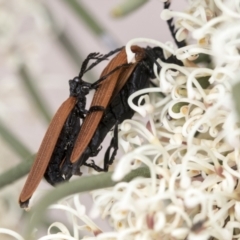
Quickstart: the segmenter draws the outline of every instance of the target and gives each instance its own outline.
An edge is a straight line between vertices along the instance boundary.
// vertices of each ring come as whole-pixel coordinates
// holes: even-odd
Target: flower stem
[[[22,65],[19,68],[19,74],[24,84],[34,103],[37,108],[37,109],[42,115],[48,124],[51,120],[51,114],[48,108],[47,109],[47,104],[45,104],[42,98],[31,80],[31,78],[27,70],[26,66]]]
[[[111,187],[115,186],[119,182],[114,182],[112,179],[112,172],[107,172],[109,173],[104,173],[96,175],[89,176],[83,177],[74,181],[65,183],[60,185],[50,192],[44,196],[34,208],[29,216],[29,221],[28,228],[26,234],[26,239],[33,239],[30,237],[34,228],[41,223],[43,219],[44,213],[48,206],[63,198],[73,194],[81,193],[94,190]],[[128,182],[137,177],[141,177],[150,178],[150,172],[147,167],[143,167],[132,171],[121,180],[121,182]]]
[[[10,131],[0,119],[0,134],[4,141],[15,151],[18,156],[25,160],[26,158],[32,154],[28,148]]]
[[[111,11],[111,15],[116,18],[119,17],[123,17],[129,14],[137,9],[149,1],[147,0],[132,0],[130,1],[128,0],[121,3],[121,4],[117,6]]]
[[[28,173],[32,165],[33,161],[35,157],[35,155],[33,155],[24,162],[20,163],[17,165],[6,171],[0,175],[0,189],[6,186],[7,185],[12,183],[22,177]]]
[[[73,0],[69,0],[67,1],[63,1],[64,3],[69,5],[69,6],[76,14],[87,26],[91,31],[101,39],[104,43],[106,45],[111,49],[115,49],[115,48],[119,47],[119,45],[114,39],[112,35],[108,32],[100,25],[98,20],[93,17],[93,14],[89,13],[89,12],[79,1]]]
[[[235,107],[237,114],[238,119],[240,120],[240,93],[239,95],[240,89],[240,84],[239,82],[232,87],[232,92],[233,98],[235,105]],[[238,77],[240,77],[239,75]]]

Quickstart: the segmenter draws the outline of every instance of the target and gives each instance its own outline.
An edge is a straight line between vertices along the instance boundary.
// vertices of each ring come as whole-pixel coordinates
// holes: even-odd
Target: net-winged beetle
[[[26,182],[19,198],[20,207],[27,207],[29,200],[36,189],[43,175],[49,183],[53,185],[69,179],[74,174],[80,175],[80,167],[83,165],[93,168],[98,171],[107,171],[110,164],[112,164],[118,148],[118,125],[126,119],[132,118],[134,112],[128,104],[127,99],[133,93],[149,86],[149,79],[154,77],[153,72],[153,64],[155,63],[160,67],[157,63],[158,58],[165,62],[182,65],[182,61],[177,60],[174,55],[165,60],[161,47],[151,48],[142,48],[134,45],[131,50],[136,53],[137,62],[134,64],[127,64],[125,49],[117,49],[103,56],[95,53],[89,55],[82,66],[79,76],[69,81],[70,89],[70,97],[62,104],[53,118],[46,133],[39,150]],[[110,62],[101,74],[100,80],[92,84],[82,81],[83,74],[100,62],[118,51],[120,51]],[[87,164],[87,160],[91,157],[96,156],[99,151],[100,146],[106,135],[114,126],[114,135],[104,157],[104,167],[100,169],[93,161]],[[85,110],[86,100],[86,96],[91,89],[97,89],[95,94],[89,111]],[[171,19],[167,21],[169,28],[178,47],[184,46],[185,42],[178,43],[175,36],[175,31]],[[87,68],[87,65],[90,59],[97,59],[94,63]],[[170,2],[164,2],[164,9],[169,8]],[[133,102],[137,103],[139,97],[136,97]],[[113,152],[110,157],[110,151],[113,147]]]
[[[112,80],[116,82],[115,88],[109,98],[110,99],[109,104],[101,105],[101,100],[103,95],[108,93],[104,91],[104,86],[102,90],[99,88],[97,89],[89,111],[82,125],[69,161],[65,161],[62,167],[62,173],[67,180],[74,174],[79,174],[79,168],[83,165],[93,168],[98,171],[107,171],[110,164],[112,164],[118,148],[118,125],[126,119],[132,118],[134,112],[128,104],[128,97],[133,93],[137,91],[148,87],[150,82],[150,78],[154,78],[153,69],[154,62],[160,69],[160,65],[156,62],[159,57],[163,62],[174,63],[179,65],[183,65],[181,61],[177,60],[173,55],[167,59],[164,58],[163,50],[159,47],[150,48],[152,47],[143,48],[136,46],[132,46],[132,50],[136,55],[136,63],[125,65],[127,58],[126,53],[124,49],[114,57],[104,70],[101,76],[103,76],[119,65],[122,66],[117,75],[111,74],[102,84],[102,86],[109,84]],[[100,146],[106,135],[114,126],[114,135],[104,157],[104,166],[102,169],[93,162],[87,163],[89,157],[96,156],[100,148]],[[91,109],[96,106],[103,106],[105,110],[102,112],[92,112]],[[120,58],[121,62],[116,60],[120,54],[125,56]],[[139,97],[135,97],[134,102],[137,104]],[[110,150],[113,149],[113,152],[110,157]]]
[[[46,179],[51,185],[64,181],[64,180],[60,171],[60,166],[70,155],[76,138],[79,132],[81,123],[85,117],[87,110],[85,109],[86,101],[86,96],[90,90],[96,88],[93,85],[82,80],[84,74],[100,62],[107,59],[108,57],[122,49],[121,47],[105,55],[100,55],[97,53],[90,53],[83,63],[79,75],[73,79],[69,81],[70,91],[70,95],[68,99],[62,103],[53,118],[43,139],[28,176],[19,198],[20,207],[27,208],[29,200],[39,184],[44,175]],[[87,68],[88,62],[93,59],[97,60]]]

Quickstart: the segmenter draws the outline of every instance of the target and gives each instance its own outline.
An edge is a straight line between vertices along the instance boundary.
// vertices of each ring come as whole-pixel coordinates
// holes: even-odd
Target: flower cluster
[[[240,188],[239,181],[240,177],[239,166],[240,133],[238,121],[235,114],[231,91],[233,84],[236,84],[240,62],[239,48],[240,38],[240,6],[239,1],[231,0],[188,0],[189,9],[185,12],[177,12],[166,9],[161,14],[162,19],[167,20],[174,17],[177,30],[176,37],[178,41],[186,40],[189,44],[179,49],[169,42],[165,44],[149,39],[134,39],[127,44],[128,59],[133,60],[134,54],[129,50],[132,44],[138,42],[145,42],[159,46],[163,49],[165,56],[174,55],[184,63],[184,67],[174,64],[168,64],[158,60],[161,70],[154,66],[154,70],[156,77],[153,81],[158,87],[144,89],[132,95],[129,99],[129,104],[139,114],[135,119],[123,121],[119,135],[119,144],[125,153],[114,168],[113,180],[120,180],[133,169],[144,166],[150,169],[151,178],[137,178],[128,183],[122,182],[110,189],[97,190],[92,192],[94,203],[91,215],[98,215],[109,220],[112,227],[112,232],[102,232],[85,214],[83,206],[79,203],[75,203],[76,210],[71,209],[72,215],[85,216],[82,219],[95,236],[83,239],[125,240],[138,239],[168,240],[173,239],[203,240],[212,239],[223,240],[240,239]],[[73,237],[65,227],[58,225],[61,232],[58,236],[63,239],[80,239],[77,230],[82,229],[74,219],[73,223],[74,229]],[[138,105],[134,105],[133,100],[137,95],[141,95]],[[55,239],[53,235],[49,235],[40,239]],[[140,104],[144,98],[144,105]]]
[[[189,1],[189,8],[185,13],[166,10],[162,12],[161,17],[166,20],[175,17],[177,30],[176,38],[180,41],[186,39],[189,44],[185,47],[176,50],[171,43],[163,44],[149,39],[134,39],[127,46],[129,59],[134,58],[128,46],[139,41],[151,43],[163,48],[166,56],[173,54],[184,63],[184,67],[173,64],[166,64],[159,59],[159,64],[163,67],[159,73],[155,67],[157,88],[150,88],[136,93],[128,99],[131,107],[146,118],[142,119],[124,121],[121,127],[120,138],[119,142],[126,154],[120,159],[114,171],[113,180],[119,180],[130,171],[144,165],[150,169],[151,175],[149,179],[140,178],[127,183],[119,183],[112,189],[94,191],[93,195],[95,206],[103,217],[108,217],[114,229],[111,233],[100,234],[97,239],[210,239],[231,239],[240,237],[239,186],[239,130],[231,95],[232,85],[236,83],[240,63],[239,48],[239,25],[240,11],[237,1],[206,0]],[[132,100],[136,95],[144,94],[145,105],[134,106]],[[200,62],[200,58],[206,59]],[[163,98],[160,92],[166,96]]]

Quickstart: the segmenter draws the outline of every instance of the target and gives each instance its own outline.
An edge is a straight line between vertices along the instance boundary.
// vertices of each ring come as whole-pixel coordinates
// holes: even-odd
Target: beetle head
[[[172,55],[167,58],[165,58],[163,52],[162,48],[158,47],[154,47],[153,50],[155,60],[156,59],[160,58],[163,62],[168,63],[176,64],[180,66],[184,66],[183,65],[182,61],[178,60],[175,55]]]
[[[155,75],[153,71],[153,64],[155,63],[157,66],[157,71],[158,73],[161,69],[161,68],[160,64],[157,61],[157,59],[159,59],[163,62],[167,63],[171,63],[176,64],[180,66],[183,66],[183,63],[179,60],[177,59],[175,55],[171,55],[170,57],[166,58],[164,56],[163,49],[159,47],[156,47],[152,48],[148,46],[145,51],[145,52],[147,56],[145,62],[146,65],[148,66],[150,74],[150,78],[155,78]]]
[[[155,75],[153,69],[153,65],[156,64],[158,69],[157,71],[159,72],[161,68],[160,64],[157,62],[157,58],[158,59],[160,58],[162,61],[163,59],[164,58],[162,49],[160,47],[156,47],[152,48],[148,46],[147,46],[145,50],[145,53],[146,57],[144,61],[144,63],[147,67],[149,72],[149,77],[151,78],[155,78]]]
[[[73,78],[75,79],[69,80],[70,92],[70,96],[79,97],[77,98],[81,97],[85,97],[89,92],[91,88],[91,84],[87,82],[84,81],[78,77]]]
[[[79,78],[77,77],[73,78],[75,79],[69,80],[69,84],[70,96],[76,96],[77,94],[77,87],[79,84]]]

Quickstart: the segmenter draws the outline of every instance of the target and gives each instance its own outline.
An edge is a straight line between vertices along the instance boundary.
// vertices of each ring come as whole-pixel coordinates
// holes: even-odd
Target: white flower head
[[[239,71],[240,56],[239,51],[240,36],[239,27],[240,10],[239,3],[233,0],[226,1],[220,0],[189,0],[187,12],[178,12],[165,9],[160,16],[167,21],[174,17],[178,30],[176,35],[178,40],[186,39],[189,44],[184,47],[177,49],[171,44],[145,38],[133,39],[126,44],[128,63],[135,61],[135,56],[130,47],[139,41],[163,48],[166,59],[174,56],[184,64],[166,63],[162,59],[158,59],[161,70],[154,66],[156,88],[148,88],[135,93],[128,99],[129,105],[138,113],[138,118],[124,121],[120,126],[119,139],[119,145],[125,153],[114,168],[113,180],[119,181],[132,170],[141,167],[147,167],[151,173],[149,178],[136,178],[129,182],[120,182],[112,188],[93,191],[92,195],[94,202],[92,216],[100,216],[108,219],[112,227],[111,231],[102,232],[90,218],[86,216],[85,209],[74,196],[74,207],[53,205],[72,214],[72,219],[79,218],[86,224],[80,226],[73,220],[74,230],[74,237],[70,236],[68,229],[60,224],[54,224],[59,228],[66,239],[79,239],[76,229],[88,228],[95,236],[86,239],[115,239],[119,240],[132,239],[190,239],[205,240],[209,239],[230,240],[234,238],[239,238],[240,219],[239,192],[239,166],[240,126],[235,114],[231,98],[232,84],[236,82]],[[134,98],[141,95],[138,105],[133,103]],[[199,63],[201,56],[206,59]],[[140,104],[143,99],[145,104]]]

